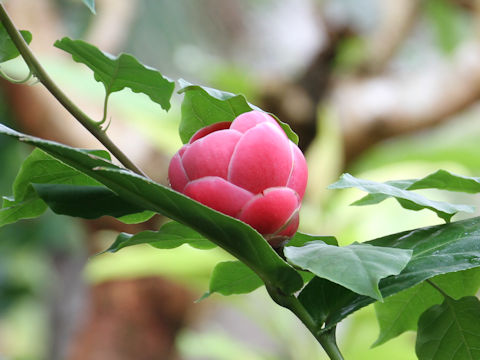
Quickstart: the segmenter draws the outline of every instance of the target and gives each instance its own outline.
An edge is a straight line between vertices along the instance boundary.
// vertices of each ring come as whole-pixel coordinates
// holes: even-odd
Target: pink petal
[[[275,248],[281,246],[286,241],[293,237],[297,230],[299,225],[299,214],[298,210],[294,212],[293,216],[288,220],[286,228],[278,233],[279,234],[274,234],[266,236],[265,237],[268,242],[271,246]]]
[[[284,227],[298,209],[300,204],[298,196],[294,190],[285,187],[269,188],[262,194],[257,195],[245,205],[238,217],[241,220],[250,225],[263,235],[275,234]]]
[[[267,122],[260,124],[249,130],[244,134],[238,143],[232,156],[228,173],[228,180],[237,185],[254,193],[259,193],[268,188],[273,187],[286,185],[292,169],[293,158],[288,138],[273,125]]]
[[[208,135],[192,143],[183,156],[182,160],[187,176],[192,180],[198,179],[207,176],[217,176],[227,179],[228,167],[235,147],[241,138],[242,134],[237,131],[229,130],[219,130]]]
[[[308,171],[307,164],[305,158],[299,148],[292,142],[290,143],[294,157],[292,171],[290,175],[286,186],[296,191],[301,199],[303,199],[307,183],[308,177]]]
[[[171,160],[169,165],[168,172],[168,176],[169,182],[172,188],[177,191],[182,192],[189,180],[184,168],[182,164],[181,154],[184,150],[183,146],[174,156]]]
[[[232,123],[230,122],[219,122],[205,127],[197,131],[191,138],[189,142],[190,144],[203,137],[213,132],[220,130],[228,129]]]
[[[279,129],[283,134],[283,130],[274,118],[266,113],[259,111],[254,110],[249,112],[239,115],[233,122],[230,127],[230,128],[244,133],[248,130],[261,123],[267,122],[273,125]]]
[[[184,194],[205,205],[227,215],[235,217],[249,200],[253,198],[253,194],[230,183],[219,177],[204,177],[204,178],[192,181],[185,188]]]

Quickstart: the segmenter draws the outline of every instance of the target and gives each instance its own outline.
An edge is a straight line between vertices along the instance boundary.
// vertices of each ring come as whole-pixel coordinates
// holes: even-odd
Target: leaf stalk
[[[288,309],[297,316],[312,334],[327,354],[331,360],[344,360],[343,356],[340,351],[336,342],[335,331],[335,327],[323,332],[321,328],[322,324],[316,322],[308,312],[300,301],[293,295],[285,295],[278,289],[266,285],[267,290],[272,299],[279,305]]]
[[[34,55],[30,48],[17,29],[10,18],[3,5],[0,2],[0,19],[7,32],[29,68],[31,72],[48,90],[77,121],[83,126],[109,150],[118,161],[128,169],[145,177],[145,175],[112,141],[98,125],[98,123],[85,114],[77,105],[75,105],[57,85],[48,74]]]

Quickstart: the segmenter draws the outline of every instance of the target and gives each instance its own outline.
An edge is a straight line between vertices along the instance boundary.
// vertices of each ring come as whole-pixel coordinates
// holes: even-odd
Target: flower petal
[[[232,156],[228,172],[228,180],[237,185],[254,193],[259,193],[268,188],[273,187],[286,185],[292,169],[293,159],[288,138],[273,125],[267,122],[257,125],[246,132],[239,141]]]
[[[200,179],[192,181],[185,187],[184,194],[203,204],[227,215],[235,217],[246,203],[253,198],[253,194],[239,187],[234,185],[219,177],[205,177]]]
[[[289,188],[283,187],[269,188],[262,194],[257,195],[245,205],[238,217],[241,220],[250,225],[263,235],[275,234],[285,226],[289,234],[293,230],[287,223],[292,219],[292,215],[297,212],[300,204],[299,198],[295,191]]]
[[[240,132],[232,130],[218,130],[192,143],[182,157],[182,162],[188,177],[192,180],[198,179],[207,176],[217,176],[227,179],[228,167],[235,147],[239,141],[242,135]]]
[[[230,128],[244,133],[258,124],[266,122],[271,124],[278,128],[282,133],[283,131],[275,119],[271,116],[266,113],[260,111],[252,110],[254,111],[247,112],[240,115],[234,120],[230,127]]]
[[[170,162],[168,170],[168,177],[170,185],[173,189],[177,191],[182,192],[189,180],[182,163],[181,154],[185,151],[183,146],[174,156]]]
[[[308,171],[307,164],[305,158],[299,148],[295,144],[291,142],[290,144],[292,149],[294,159],[293,164],[292,171],[290,175],[286,186],[296,191],[301,199],[303,199],[307,183],[308,177]]]

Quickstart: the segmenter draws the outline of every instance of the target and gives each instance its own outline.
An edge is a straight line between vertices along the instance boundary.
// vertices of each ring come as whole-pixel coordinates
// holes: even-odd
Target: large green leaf
[[[167,187],[161,185],[127,170],[116,167],[109,162],[76,149],[57,143],[25,135],[0,125],[0,133],[15,137],[42,149],[54,157],[100,182],[125,200],[143,209],[157,212],[192,228],[245,263],[257,273],[260,278],[270,286],[279,289],[287,294],[297,291],[303,284],[301,276],[276,253],[259,233],[249,226],[238,220],[215,211]]]
[[[440,305],[436,305],[427,310],[420,318],[418,325],[416,348],[416,354],[420,360],[475,360],[480,359],[480,300],[473,296],[469,296],[459,300],[455,300],[451,298],[445,298],[444,302]]]
[[[375,246],[390,247],[413,250],[412,258],[404,270],[398,275],[391,276],[381,280],[379,286],[382,296],[385,298],[416,285],[429,278],[442,274],[480,267],[480,217],[474,218],[452,223],[417,229],[387,236],[366,242]],[[357,294],[346,288],[333,283],[327,283],[326,287],[337,294],[335,306],[327,311],[325,331],[334,326],[345,317],[359,309],[375,301],[370,297]],[[320,279],[316,282],[330,282],[325,279]],[[310,312],[316,311],[309,308]]]
[[[435,304],[440,304],[443,300],[443,296],[427,282],[423,282],[415,286],[392,296],[388,298],[382,303],[379,302],[375,303],[375,309],[380,328],[380,334],[374,345],[375,346],[382,344],[408,330],[416,330],[419,317],[422,313]],[[431,279],[439,287],[450,296],[454,298],[459,298],[469,295],[475,295],[480,286],[480,267],[468,270],[440,275]]]
[[[284,249],[284,253],[289,262],[305,270],[309,270],[319,277],[324,278],[343,286],[357,293],[381,300],[382,296],[378,287],[380,279],[393,275],[399,274],[406,266],[412,255],[412,250],[374,246],[367,244],[353,244],[342,247],[328,245],[321,241],[312,241],[301,247],[289,246]]]
[[[217,264],[214,269],[210,280],[209,291],[204,294],[199,300],[202,300],[214,293],[218,293],[226,296],[236,294],[243,294],[252,292],[264,284],[263,283],[256,273],[240,261],[225,261]]]
[[[143,231],[133,235],[131,234],[123,233],[119,234],[114,243],[105,251],[114,253],[125,247],[141,244],[149,244],[160,249],[170,249],[178,247],[184,244],[188,244],[194,248],[203,249],[210,249],[217,246],[194,230],[186,226],[174,221],[172,221],[165,224],[157,231]]]
[[[168,110],[170,107],[170,101],[174,88],[174,82],[165,77],[158,71],[142,64],[135,58],[131,55],[122,53],[117,58],[111,55],[103,52],[96,47],[90,44],[80,40],[73,40],[66,37],[55,42],[55,46],[71,54],[73,59],[77,62],[87,65],[94,73],[95,80],[102,82],[105,88],[107,96],[124,88],[128,88],[137,93],[143,93],[149,96],[151,100],[161,105],[163,109]]]
[[[179,83],[181,88],[178,93],[184,93],[184,97],[181,108],[181,121],[179,129],[180,137],[183,143],[187,143],[196,131],[206,126],[219,122],[232,121],[240,114],[254,110],[261,110],[250,103],[249,104],[243,95],[238,95],[202,86],[194,85],[180,78]],[[279,124],[283,129],[289,138],[296,144],[298,144],[298,137],[291,129],[288,124],[282,122],[275,117]]]
[[[1,22],[0,24],[0,63],[13,59],[20,55],[20,54],[7,32],[5,28]],[[29,31],[23,30],[19,32],[28,44],[32,41],[32,35]]]
[[[53,211],[58,214],[89,219],[95,219],[106,215],[119,218],[132,214],[137,214],[142,213],[141,218],[135,218],[135,222],[142,222],[147,220],[153,216],[152,212],[147,213],[141,208],[121,198],[104,186],[86,186],[55,184],[32,184],[35,190],[39,196],[48,206]]]
[[[341,189],[354,187],[367,192],[372,195],[353,203],[353,205],[366,205],[378,203],[389,197],[394,197],[400,204],[404,208],[417,211],[424,209],[428,209],[433,211],[441,218],[449,222],[452,216],[459,212],[474,212],[473,206],[452,204],[445,202],[441,202],[428,199],[423,196],[408,190],[403,190],[411,186],[409,180],[392,182],[380,183],[356,178],[347,173],[341,176],[340,180],[328,187],[330,189]],[[432,181],[425,181],[423,186],[427,186]]]

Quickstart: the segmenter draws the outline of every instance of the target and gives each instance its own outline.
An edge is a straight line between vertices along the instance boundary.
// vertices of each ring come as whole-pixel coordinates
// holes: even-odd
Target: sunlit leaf
[[[384,247],[378,247],[366,244],[354,244],[342,247],[328,245],[319,240],[308,243],[301,247],[290,246],[285,248],[284,253],[289,262],[305,270],[309,270],[319,277],[327,279],[360,294],[377,299],[383,299],[377,284],[381,279],[391,275],[397,275],[405,268],[411,257],[412,251],[408,250]]]
[[[279,289],[286,294],[290,294],[298,290],[303,284],[302,277],[277,254],[260,234],[251,227],[240,221],[211,209],[173,190],[127,170],[118,168],[109,162],[68,146],[22,134],[0,124],[0,133],[18,138],[22,141],[36,146],[68,165],[100,182],[125,200],[143,209],[157,212],[190,227],[230,253],[253,269],[262,280],[272,287]]]
[[[416,354],[420,360],[473,360],[480,359],[480,300],[473,296],[469,296],[456,300],[447,297],[441,305],[436,305],[427,310],[420,318],[418,325],[416,348]]]
[[[184,244],[188,244],[194,248],[203,249],[210,249],[217,246],[211,242],[194,230],[186,226],[174,221],[172,221],[165,224],[157,231],[143,231],[133,235],[131,234],[123,233],[119,234],[115,241],[106,251],[114,253],[125,247],[141,244],[149,244],[160,249],[170,249],[178,247]]]
[[[408,330],[416,330],[419,317],[422,313],[435,304],[440,304],[443,300],[443,296],[428,283],[424,282],[387,298],[383,303],[379,302],[375,303],[375,309],[380,328],[380,334],[374,345],[375,346],[382,344]],[[480,286],[480,267],[468,270],[445,274],[430,279],[452,298],[459,298],[469,295],[475,295]]]
[[[225,261],[217,264],[214,269],[210,280],[209,291],[204,294],[199,300],[202,300],[214,293],[218,293],[226,296],[236,294],[243,294],[252,292],[264,284],[262,281],[253,271],[240,261]]]
[[[180,78],[179,83],[181,88],[178,93],[183,93],[184,97],[181,108],[182,115],[179,129],[180,137],[183,143],[187,143],[196,131],[206,126],[219,122],[232,121],[240,114],[254,110],[262,110],[247,102],[243,95],[238,95],[206,87],[191,84]],[[289,138],[296,144],[298,144],[298,137],[291,129],[288,124],[281,122],[276,116],[275,118],[283,129]]]
[[[13,59],[20,55],[20,54],[7,32],[3,25],[0,22],[0,63]],[[23,30],[19,32],[28,44],[32,41],[32,35],[29,31]]]
[[[411,185],[408,180],[404,181],[397,181],[393,183],[380,183],[356,178],[349,174],[342,174],[341,179],[327,188],[332,189],[357,188],[367,192],[372,195],[353,203],[353,205],[366,205],[378,203],[389,197],[394,197],[400,204],[404,208],[417,211],[424,209],[428,209],[435,212],[441,218],[449,222],[452,216],[459,212],[474,212],[473,206],[452,204],[445,202],[441,202],[428,199],[423,196],[408,190],[404,190]],[[424,181],[425,186],[430,182]]]
[[[149,96],[151,100],[161,105],[163,109],[168,110],[170,107],[170,101],[174,88],[174,82],[163,76],[159,71],[141,64],[138,60],[131,55],[123,53],[116,57],[103,52],[96,47],[81,40],[74,40],[66,37],[55,42],[55,46],[71,54],[73,59],[77,62],[87,65],[94,73],[95,80],[103,83],[107,96],[115,92],[128,88],[137,93],[143,93]]]

